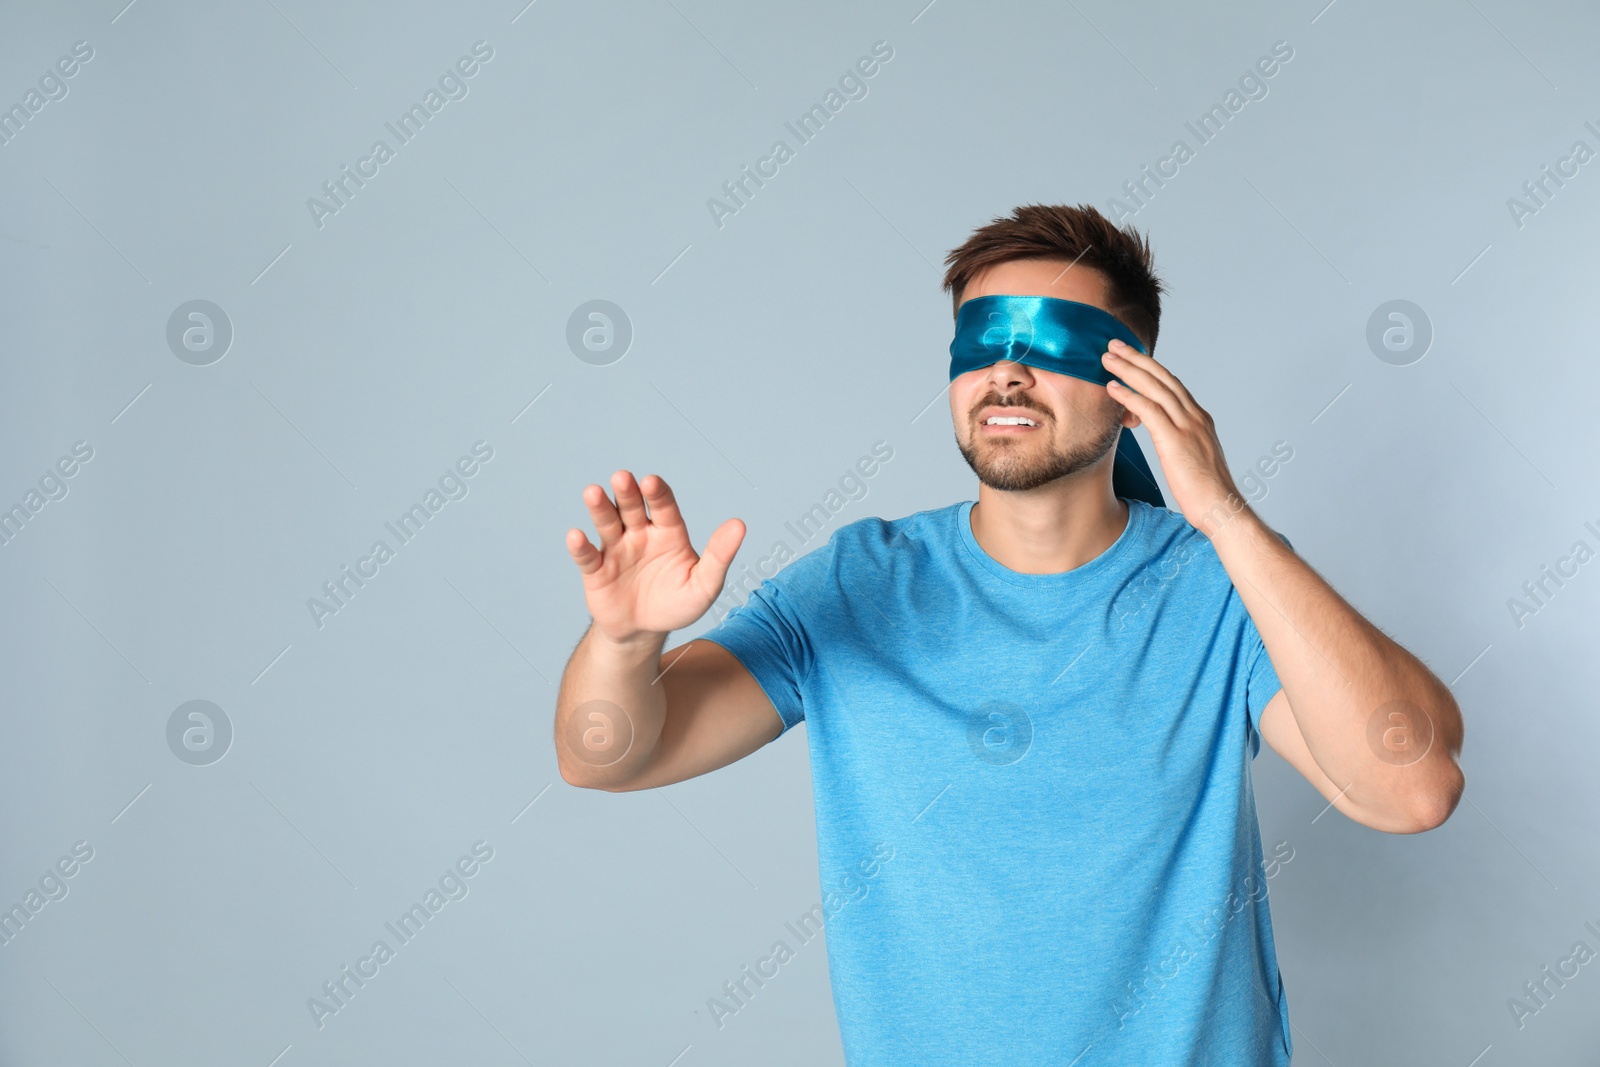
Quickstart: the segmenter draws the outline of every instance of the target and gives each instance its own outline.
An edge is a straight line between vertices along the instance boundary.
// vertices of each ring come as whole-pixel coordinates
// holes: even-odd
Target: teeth
[[[1024,425],[1032,427],[1036,425],[1032,420],[1022,417],[1006,417],[992,416],[986,422],[987,425]]]

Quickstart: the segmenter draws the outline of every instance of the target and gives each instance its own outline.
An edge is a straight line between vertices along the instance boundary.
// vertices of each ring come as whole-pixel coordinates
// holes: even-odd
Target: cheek
[[[1117,407],[1103,388],[1096,388],[1092,384],[1071,378],[1064,378],[1050,398],[1054,412],[1064,425],[1078,430],[1090,423],[1097,425],[1104,422],[1111,410]]]
[[[1118,417],[1124,409],[1110,394],[1107,388],[1094,386],[1089,383],[1082,383],[1083,402],[1087,410],[1092,410],[1105,417],[1111,418]]]
[[[955,379],[949,385],[949,403],[952,416],[959,421],[964,422],[978,396],[978,391],[982,382],[976,380],[980,372],[970,372]]]

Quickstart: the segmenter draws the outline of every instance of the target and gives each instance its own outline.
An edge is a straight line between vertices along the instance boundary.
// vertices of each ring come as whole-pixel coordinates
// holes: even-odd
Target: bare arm
[[[1363,617],[1269,529],[1239,495],[1227,467],[1212,419],[1174,375],[1150,356],[1114,340],[1102,358],[1108,369],[1128,383],[1110,382],[1107,392],[1148,427],[1176,503],[1187,521],[1207,535],[1257,629],[1283,689],[1262,711],[1261,735],[1344,813],[1367,826],[1392,833],[1417,833],[1443,824],[1458,804],[1466,781],[1457,761],[1465,732],[1461,712],[1449,689],[1423,663]]]
[[[558,694],[553,736],[560,772],[569,784],[615,792],[650,788],[695,777],[742,758],[778,736],[782,725],[778,713],[748,670],[723,646],[697,639],[662,653],[668,633],[699,620],[718,594],[744,532],[741,521],[729,519],[711,535],[704,556],[696,556],[669,486],[654,474],[637,483],[627,471],[612,475],[615,506],[598,485],[585,487],[584,498],[602,544],[597,550],[577,528],[567,532],[567,546],[581,573],[593,621],[568,662]]]
[[[556,718],[556,746],[562,777],[570,784],[616,792],[652,788],[705,774],[751,754],[781,734],[782,720],[756,680],[735,656],[716,642],[695,640],[661,653],[659,640],[641,648],[617,644],[591,627],[573,654],[563,677]]]
[[[1465,784],[1457,760],[1464,734],[1461,713],[1447,686],[1416,658],[1363,617],[1270,531],[1247,506],[1215,526],[1210,539],[1258,629],[1284,690],[1273,698],[1289,714],[1269,717],[1273,702],[1262,712],[1261,735],[1345,815],[1367,826],[1390,833],[1417,833],[1439,826],[1452,814]]]

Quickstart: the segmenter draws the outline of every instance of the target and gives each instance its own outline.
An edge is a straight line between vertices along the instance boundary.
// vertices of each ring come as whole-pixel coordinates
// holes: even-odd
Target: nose
[[[1031,386],[1034,380],[1029,367],[1025,364],[1009,360],[1001,360],[990,366],[985,372],[987,384],[999,390],[1013,387],[1025,388]]]

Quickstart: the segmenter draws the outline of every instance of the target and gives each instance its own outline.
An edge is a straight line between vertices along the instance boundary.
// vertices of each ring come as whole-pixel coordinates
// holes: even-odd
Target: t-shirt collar
[[[1091,580],[1115,565],[1118,559],[1127,554],[1138,539],[1150,505],[1137,499],[1120,498],[1128,505],[1128,517],[1123,529],[1115,541],[1096,557],[1069,571],[1043,574],[1030,574],[1012,570],[991,557],[976,540],[971,527],[970,513],[976,501],[964,501],[955,511],[954,518],[958,528],[958,536],[971,562],[986,574],[1013,585],[1036,588],[1061,588],[1075,586]]]

